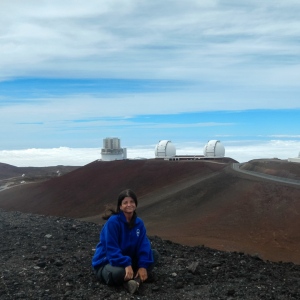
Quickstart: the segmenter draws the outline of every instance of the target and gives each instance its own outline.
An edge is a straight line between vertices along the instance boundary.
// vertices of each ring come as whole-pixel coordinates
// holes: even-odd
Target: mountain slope
[[[121,161],[108,162],[96,161],[63,176],[44,182],[25,186],[21,186],[1,192],[0,197],[0,207],[10,210],[18,210],[24,212],[47,214],[72,217],[76,218],[92,216],[102,213],[106,204],[115,204],[118,194],[126,188],[130,188],[136,192],[139,197],[162,188],[190,178],[206,176],[225,168],[226,164],[204,162],[182,161],[173,162],[157,160],[144,160],[136,161],[125,160]]]
[[[265,259],[277,261],[292,261],[300,264],[300,200],[300,187],[268,180],[236,172],[230,168],[228,164],[222,164],[210,162],[184,161],[161,161],[155,160],[129,161],[94,162],[65,175],[45,182],[13,188],[0,193],[0,207],[9,210],[71,217],[103,224],[101,214],[106,204],[116,204],[118,194],[124,189],[131,188],[136,192],[139,200],[138,214],[143,220],[150,235],[157,235],[179,243],[191,245],[205,245],[222,250],[239,251],[252,254],[257,252]]]

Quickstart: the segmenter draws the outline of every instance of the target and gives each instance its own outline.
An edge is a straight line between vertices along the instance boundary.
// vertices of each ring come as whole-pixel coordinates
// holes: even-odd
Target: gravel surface
[[[154,275],[148,282],[143,284],[137,294],[132,296],[121,287],[110,287],[96,281],[91,268],[91,262],[101,229],[101,225],[71,219],[4,211],[0,209],[0,254],[1,258],[0,279],[0,299],[108,299],[224,299],[228,300],[241,299],[300,299],[300,266],[292,263],[277,263],[261,260],[259,255],[250,256],[242,253],[236,253],[224,252],[202,246],[190,247],[162,240],[158,237],[149,237],[153,248],[157,249],[161,255],[160,262],[154,271]]]

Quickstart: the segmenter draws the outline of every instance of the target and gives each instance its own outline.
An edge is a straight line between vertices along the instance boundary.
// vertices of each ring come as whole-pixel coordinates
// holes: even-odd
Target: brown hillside
[[[119,193],[126,188],[130,188],[134,190],[139,197],[173,184],[177,184],[180,181],[195,177],[207,176],[226,167],[226,164],[204,162],[182,161],[171,162],[167,161],[145,160],[126,160],[122,161],[107,162],[96,161],[63,176],[42,183],[20,186],[0,193],[0,207],[9,210],[17,210],[23,212],[64,216],[76,218],[92,216],[103,212],[105,204],[114,204]]]
[[[0,180],[8,178],[22,176],[20,175],[25,174],[27,176],[36,176],[45,175],[50,173],[54,173],[58,170],[62,173],[67,173],[72,171],[78,168],[79,167],[71,166],[61,166],[39,167],[18,167],[3,163],[0,163]]]
[[[285,160],[273,159],[261,159],[257,160],[253,160],[243,164],[239,169],[257,172],[270,175],[286,178],[294,179],[296,180],[300,180],[300,165],[299,163],[289,162]]]
[[[153,160],[129,161],[94,162],[66,175],[46,182],[17,187],[0,193],[0,207],[9,210],[82,218],[88,221],[103,222],[99,215],[103,210],[105,204],[110,203],[115,204],[119,192],[126,188],[132,188],[137,194],[139,199],[138,214],[145,222],[148,234],[155,235],[181,243],[189,245],[197,245],[202,244],[222,250],[239,251],[252,254],[257,252],[265,259],[280,261],[292,261],[300,264],[300,217],[300,187],[294,186],[290,184],[280,183],[236,172],[226,165],[212,162],[188,161],[161,161]]]
[[[222,250],[233,251],[241,251],[252,254],[257,252],[265,259],[277,261],[293,261],[300,264],[300,217],[300,187],[289,186],[270,181],[260,181],[255,178],[242,177],[238,174],[229,170],[214,177],[158,201],[146,197],[141,199],[143,203],[139,209],[139,214],[145,223],[149,234],[159,234],[163,238],[187,245],[197,245],[202,244]]]
[[[24,173],[21,174],[21,170],[20,172],[17,167],[8,164],[2,163],[0,163],[0,180],[16,176],[20,176]]]

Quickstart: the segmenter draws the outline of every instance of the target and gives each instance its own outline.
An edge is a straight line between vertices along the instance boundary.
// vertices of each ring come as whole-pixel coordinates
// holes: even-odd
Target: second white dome
[[[155,150],[155,156],[156,158],[160,158],[171,157],[176,155],[176,150],[175,146],[170,142],[172,141],[166,140],[162,140],[156,145]]]
[[[225,155],[225,149],[221,142],[217,140],[210,140],[205,146],[203,151],[205,157],[213,157],[217,158],[220,157],[224,157]]]

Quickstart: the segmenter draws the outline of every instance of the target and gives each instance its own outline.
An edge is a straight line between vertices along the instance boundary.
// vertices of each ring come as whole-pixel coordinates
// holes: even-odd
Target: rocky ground
[[[0,264],[0,296],[1,300],[12,299],[142,299],[223,299],[229,300],[240,299],[300,299],[300,266],[292,263],[277,263],[261,260],[258,255],[251,256],[240,253],[223,252],[202,246],[189,247],[162,240],[158,237],[149,237],[153,248],[157,249],[161,255],[160,261],[155,270],[155,276],[151,282],[144,283],[137,294],[132,296],[121,287],[110,287],[96,281],[91,268],[91,262],[101,229],[101,225],[66,218],[9,212],[0,210]]]

